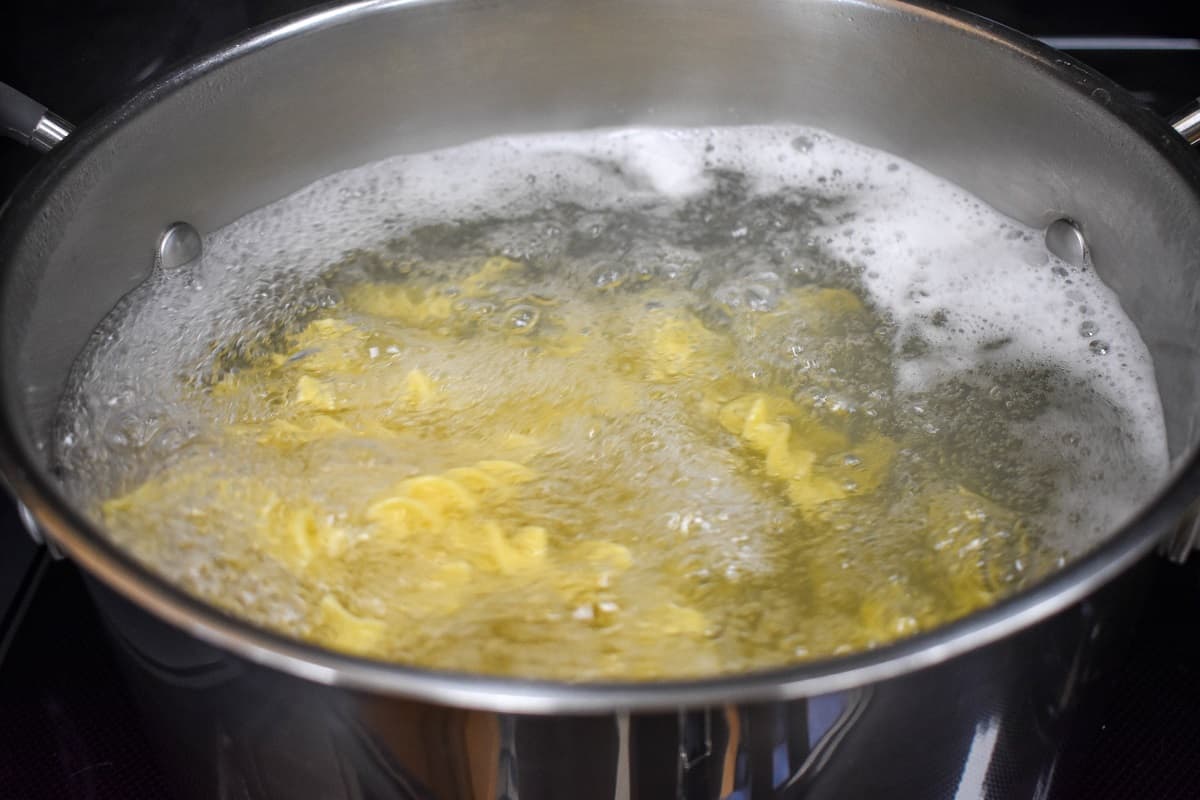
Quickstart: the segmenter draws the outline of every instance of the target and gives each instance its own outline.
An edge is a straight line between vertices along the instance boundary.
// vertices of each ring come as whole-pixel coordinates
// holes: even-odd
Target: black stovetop
[[[0,496],[0,799],[131,800],[168,798],[167,790],[79,574],[69,562],[54,562],[29,542],[8,499]],[[1156,565],[1157,574],[1127,663],[1094,698],[1068,742],[1059,766],[1052,800],[1127,800],[1131,798],[1200,798],[1200,638],[1194,634],[1200,606],[1200,563],[1179,567],[1164,561]],[[68,119],[79,122],[165,68],[247,28],[313,4],[299,0],[45,0],[39,4],[11,3],[0,14],[0,78],[28,92]],[[1167,114],[1200,91],[1200,27],[1193,12],[1170,0],[1131,3],[1088,0],[969,0],[961,4],[1046,40],[1073,53],[1127,87],[1156,112]],[[0,139],[0,203],[37,158],[31,153]]]

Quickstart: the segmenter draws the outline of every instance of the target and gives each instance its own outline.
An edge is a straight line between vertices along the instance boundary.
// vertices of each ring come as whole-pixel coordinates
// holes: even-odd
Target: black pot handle
[[[0,133],[41,152],[48,152],[68,136],[72,129],[71,125],[53,113],[48,111],[46,107],[6,84],[0,81]]]

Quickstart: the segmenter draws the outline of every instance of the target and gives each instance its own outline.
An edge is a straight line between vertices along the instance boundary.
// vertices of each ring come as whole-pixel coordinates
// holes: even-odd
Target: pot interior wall
[[[906,6],[815,0],[614,0],[605,2],[458,0],[451,2],[392,2],[326,13],[323,23],[302,22],[267,36],[271,46],[243,45],[142,96],[85,133],[44,170],[41,187],[10,207],[0,249],[3,260],[0,355],[7,371],[5,402],[31,452],[44,451],[56,401],[71,364],[97,322],[150,271],[156,239],[166,225],[184,219],[205,233],[331,172],[392,154],[444,146],[494,134],[636,123],[661,125],[799,122],[816,126],[904,156],[957,183],[1026,223],[1041,225],[1064,216],[1078,221],[1088,238],[1097,268],[1120,296],[1154,355],[1173,455],[1180,457],[1194,445],[1200,370],[1200,334],[1191,258],[1200,248],[1200,172],[1182,142],[1165,135],[1119,91],[1047,53],[1035,59],[978,28]]]

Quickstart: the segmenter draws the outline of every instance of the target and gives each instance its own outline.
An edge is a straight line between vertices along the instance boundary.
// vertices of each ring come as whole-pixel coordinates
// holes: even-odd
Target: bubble
[[[540,310],[530,305],[523,304],[515,306],[509,310],[506,321],[508,329],[518,333],[525,334],[532,332],[540,318]]]
[[[813,140],[809,137],[801,135],[792,138],[790,144],[795,151],[802,153],[810,153],[813,147]]]
[[[772,272],[762,272],[729,281],[720,286],[714,293],[714,300],[732,309],[747,308],[757,311],[770,311],[777,305],[782,289],[782,282],[778,275]]]
[[[592,282],[595,287],[602,289],[614,289],[620,286],[625,281],[626,277],[625,273],[620,269],[612,267],[605,267],[596,271],[593,275]]]
[[[469,318],[474,319],[483,319],[495,313],[498,309],[497,304],[493,301],[473,298],[456,301],[452,307],[460,313]]]

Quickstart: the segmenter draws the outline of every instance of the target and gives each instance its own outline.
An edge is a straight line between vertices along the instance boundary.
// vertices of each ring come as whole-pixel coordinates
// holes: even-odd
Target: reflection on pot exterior
[[[919,672],[861,688],[786,702],[729,705],[651,713],[535,716],[463,709],[318,685],[244,662],[166,625],[96,584],[91,587],[118,647],[121,664],[180,797],[260,800],[397,798],[463,800],[639,800],[733,800],[903,797],[956,800],[1046,797],[1066,727],[1078,718],[1077,697],[1115,661],[1137,609],[1124,601],[1146,572],[1136,569],[1089,600],[1015,636]]]

